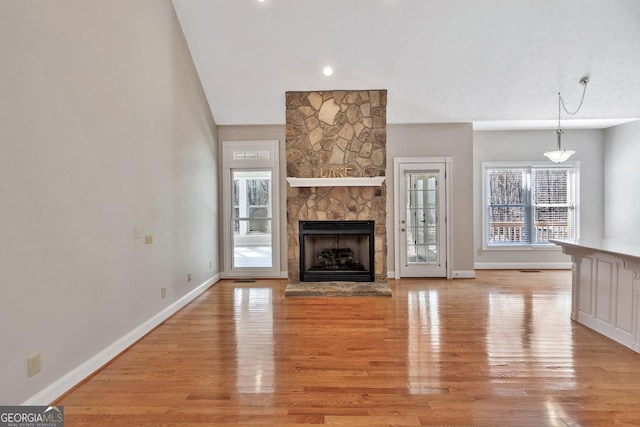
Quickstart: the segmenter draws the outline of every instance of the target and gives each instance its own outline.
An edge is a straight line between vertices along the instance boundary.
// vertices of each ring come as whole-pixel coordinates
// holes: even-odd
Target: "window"
[[[484,165],[485,195],[484,199],[485,215],[485,242],[487,247],[507,246],[549,245],[549,239],[575,239],[577,231],[576,168],[574,164],[561,166],[501,164]]]

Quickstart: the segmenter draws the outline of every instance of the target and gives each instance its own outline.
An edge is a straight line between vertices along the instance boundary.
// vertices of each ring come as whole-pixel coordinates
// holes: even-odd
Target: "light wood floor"
[[[94,376],[56,403],[65,406],[66,426],[123,426],[140,425],[185,426],[316,424],[341,424],[350,426],[405,425],[470,425],[509,426],[640,425],[640,355],[569,320],[571,272],[478,271],[476,280],[391,280],[394,297],[326,298],[283,298],[286,281],[258,281],[254,283],[220,282]]]

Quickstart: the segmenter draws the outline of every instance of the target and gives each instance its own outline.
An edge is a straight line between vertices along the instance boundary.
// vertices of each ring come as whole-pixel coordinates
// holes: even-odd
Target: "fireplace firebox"
[[[347,281],[358,282],[374,282],[374,257],[375,253],[374,244],[374,221],[299,221],[300,257],[300,281],[305,282]]]

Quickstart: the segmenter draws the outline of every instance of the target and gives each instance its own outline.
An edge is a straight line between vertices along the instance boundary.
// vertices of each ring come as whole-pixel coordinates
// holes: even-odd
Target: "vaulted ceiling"
[[[264,0],[172,0],[217,124],[281,124],[285,122],[285,91],[388,89],[387,119],[389,123],[426,123],[473,122],[476,129],[507,128],[544,128],[556,126],[558,112],[557,92],[561,92],[569,110],[578,106],[583,91],[579,81],[584,75],[590,78],[583,106],[576,116],[562,115],[563,127],[604,127],[640,117],[640,0]],[[327,64],[335,68],[332,77],[325,77],[321,71]]]

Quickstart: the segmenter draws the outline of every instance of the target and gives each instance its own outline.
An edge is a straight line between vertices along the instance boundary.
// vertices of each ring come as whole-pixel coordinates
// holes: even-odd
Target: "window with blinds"
[[[486,233],[485,242],[487,246],[540,245],[549,244],[549,239],[574,239],[576,235],[576,170],[574,166],[501,166],[484,166],[485,186],[485,221]]]

